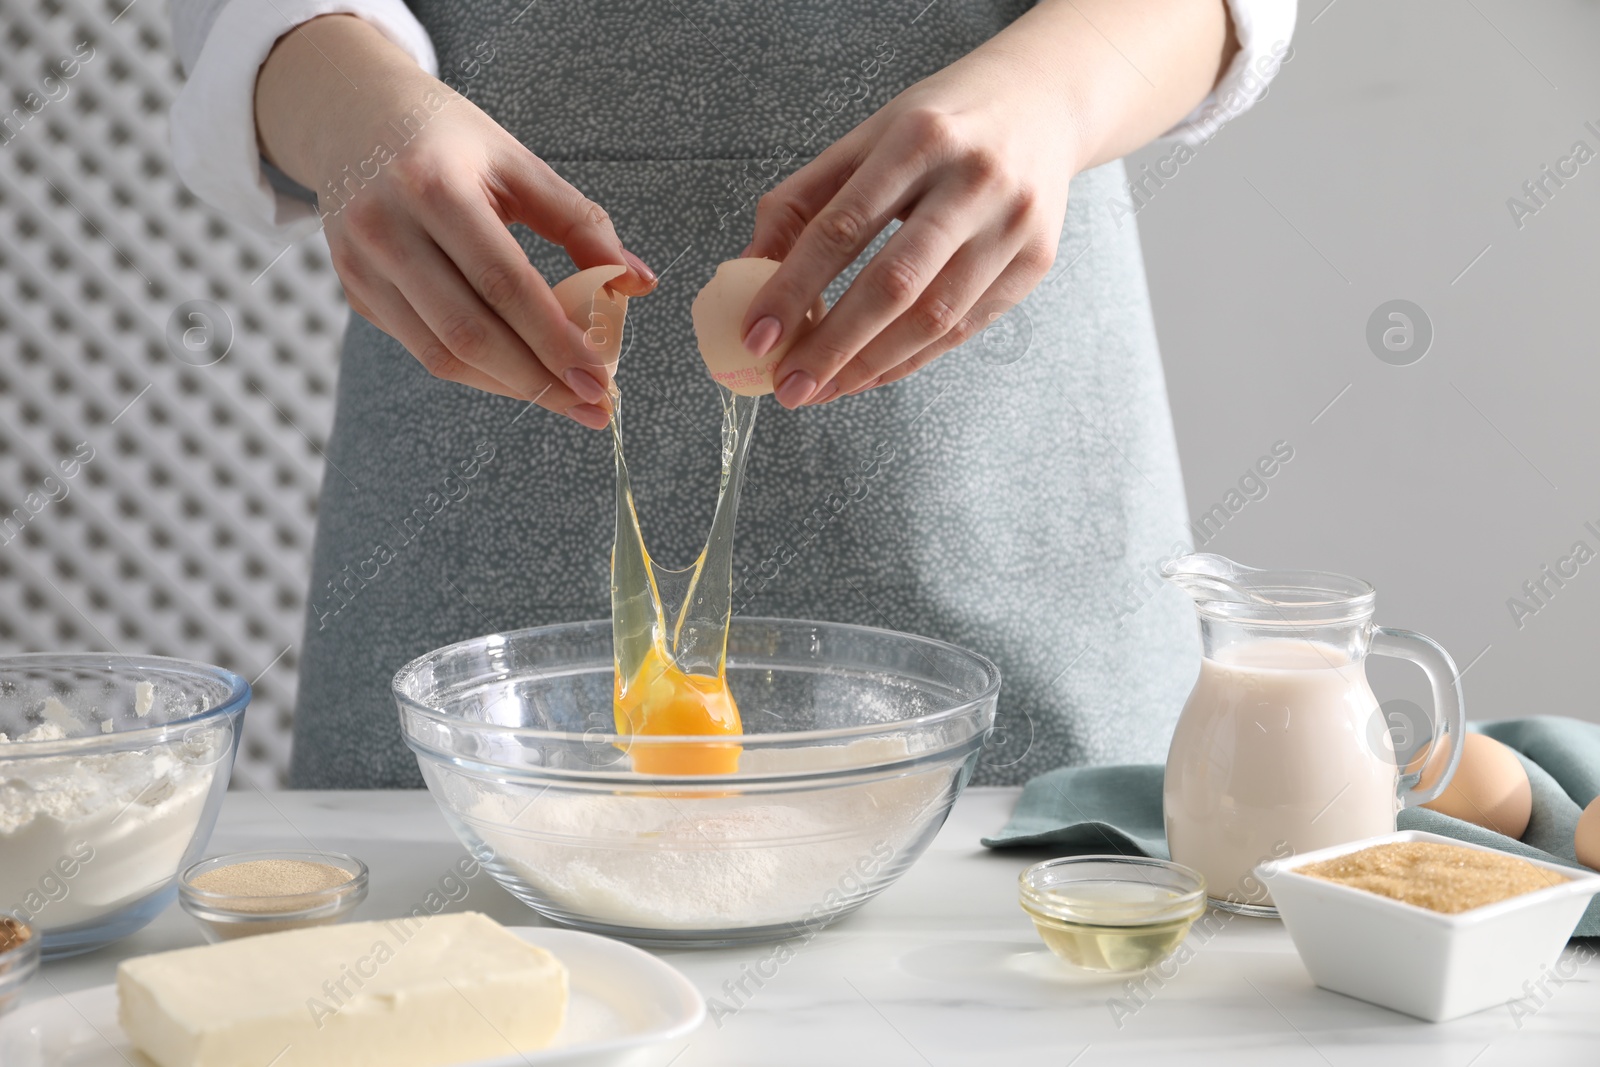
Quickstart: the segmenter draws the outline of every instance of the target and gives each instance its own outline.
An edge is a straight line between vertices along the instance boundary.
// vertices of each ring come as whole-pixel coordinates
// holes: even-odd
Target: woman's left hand
[[[904,220],[816,328],[793,346],[775,373],[777,400],[787,408],[819,402],[906,376],[962,342],[1024,298],[1046,274],[1053,261],[1075,163],[1068,122],[1060,112],[1041,114],[1047,96],[1017,64],[977,52],[908,89],[759,200],[751,255],[783,260],[781,266],[753,303],[744,325],[747,349],[761,356],[801,321],[827,284],[849,265],[893,218]]]
[[[1079,170],[1117,158],[1169,128],[1205,97],[1234,46],[1221,0],[1074,0],[1070,3],[1041,2],[968,56],[910,87],[759,200],[750,255],[782,260],[780,268],[757,295],[742,325],[745,347],[762,356],[799,324],[824,290],[894,218],[903,221],[817,326],[790,349],[775,372],[776,399],[787,408],[819,403],[904,377],[968,339],[1019,302],[1045,277],[1054,261],[1072,176]]]

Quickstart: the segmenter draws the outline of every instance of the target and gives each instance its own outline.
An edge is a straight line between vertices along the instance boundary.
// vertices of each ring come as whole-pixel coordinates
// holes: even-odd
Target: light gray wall
[[[1276,440],[1292,444],[1295,458],[1268,482],[1268,496],[1245,505],[1206,547],[1255,565],[1320,567],[1360,575],[1377,585],[1379,622],[1430,633],[1463,665],[1469,719],[1561,713],[1599,721],[1600,558],[1590,562],[1519,626],[1507,604],[1547,564],[1554,566],[1580,540],[1600,554],[1600,378],[1596,288],[1600,273],[1600,4],[1589,2],[1311,0],[1303,5],[1293,55],[1266,101],[1204,147],[1138,212],[1193,516],[1217,502]],[[1369,315],[1392,298],[1411,300],[1431,319],[1435,336],[1426,357],[1406,367],[1377,359],[1365,338]],[[1506,202],[1581,141],[1598,154],[1519,227]],[[1381,696],[1420,696],[1416,679],[1389,670],[1373,672]],[[1130,171],[1169,152],[1157,147],[1130,160]]]
[[[180,185],[170,165],[165,115],[181,83],[163,2],[0,0],[0,242],[0,521],[0,594],[0,653],[94,649],[170,655],[220,664],[251,680],[255,692],[233,776],[234,785],[272,787],[286,771],[313,526],[337,371],[338,340],[348,312],[320,237],[287,250],[200,203]]]

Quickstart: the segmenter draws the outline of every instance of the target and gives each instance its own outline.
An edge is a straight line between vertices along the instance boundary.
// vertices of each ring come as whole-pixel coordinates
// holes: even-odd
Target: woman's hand
[[[256,115],[263,151],[282,170],[317,193],[333,260],[352,308],[401,342],[433,375],[488,391],[534,402],[591,428],[603,429],[609,420],[609,370],[584,344],[584,331],[570,321],[507,227],[517,221],[567,250],[577,268],[620,263],[631,269],[613,284],[633,296],[648,292],[656,279],[643,262],[624,249],[606,214],[469,101],[428,75],[372,27],[351,15],[321,16],[284,36],[264,65],[257,81]]]
[[[790,349],[775,373],[777,401],[788,408],[817,403],[900,379],[958,345],[1025,297],[1052,267],[1073,174],[1126,153],[1170,127],[1209,92],[1228,53],[1227,15],[1219,0],[1045,0],[974,52],[905,91],[760,200],[750,254],[783,261],[751,306],[743,325],[746,349],[761,356],[799,323],[822,292],[894,218],[903,221],[818,326]],[[1160,73],[1159,87],[1142,72]]]
[[[905,376],[965,340],[989,318],[1010,309],[1042,279],[1052,264],[1076,158],[1065,120],[1041,121],[1040,92],[1006,85],[1006,65],[974,54],[907,90],[759,201],[752,255],[782,260],[782,265],[754,302],[746,320],[746,347],[761,355],[801,319],[825,286],[850,264],[894,217],[904,221],[817,327],[792,348],[776,372],[777,398],[786,408],[821,401]],[[1016,109],[1032,103],[1031,114]]]

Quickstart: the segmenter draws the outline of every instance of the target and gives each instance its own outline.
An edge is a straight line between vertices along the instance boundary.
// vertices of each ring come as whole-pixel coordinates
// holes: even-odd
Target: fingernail
[[[744,339],[744,344],[748,352],[758,358],[764,356],[778,341],[781,331],[781,324],[775,316],[768,315],[758,320]]]
[[[572,391],[589,404],[602,406],[607,396],[605,388],[598,382],[594,376],[580,368],[572,368],[563,373],[563,379]]]
[[[878,385],[882,380],[882,374],[873,378],[851,391],[849,395],[853,396],[868,390]]]
[[[784,378],[775,391],[775,397],[782,406],[793,409],[806,402],[816,389],[817,383],[811,375],[803,371],[795,371]]]
[[[657,276],[637,255],[624,248],[623,256],[630,268],[646,282],[652,284],[656,282]]]
[[[588,428],[595,430],[603,430],[609,425],[610,417],[602,408],[591,404],[573,406],[565,413],[575,421]]]
[[[747,244],[740,254],[740,258],[748,256],[754,248],[753,241],[752,243]]]
[[[808,406],[820,405],[835,397],[839,392],[839,387],[836,381],[830,381],[821,387],[813,397],[807,402]]]

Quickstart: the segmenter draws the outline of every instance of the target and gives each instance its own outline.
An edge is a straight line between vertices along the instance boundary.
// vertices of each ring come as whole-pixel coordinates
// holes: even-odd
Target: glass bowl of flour
[[[1001,677],[990,660],[944,642],[857,625],[736,617],[728,635],[727,677],[747,732],[734,740],[741,746],[737,773],[670,777],[633,771],[627,738],[614,734],[612,632],[610,620],[548,626],[481,637],[439,649],[406,665],[393,681],[403,729],[430,790],[460,839],[501,885],[544,916],[571,926],[656,946],[707,946],[805,937],[863,904],[902,875],[929,844],[970,776],[994,717]],[[705,745],[706,738],[650,736],[651,746]]]
[[[99,653],[0,656],[0,913],[18,916],[40,932],[46,960],[93,950],[141,929],[176,897],[176,874],[200,856],[211,833],[229,779],[250,687],[241,677],[220,668],[176,659]]]

